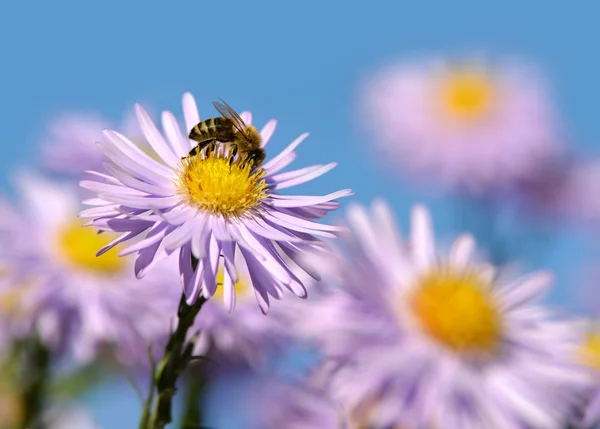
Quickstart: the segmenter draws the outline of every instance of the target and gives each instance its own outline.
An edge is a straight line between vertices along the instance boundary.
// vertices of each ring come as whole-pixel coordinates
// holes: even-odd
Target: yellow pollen
[[[412,298],[411,304],[415,315],[424,330],[439,342],[457,351],[478,352],[493,352],[499,344],[502,331],[499,313],[487,292],[488,286],[476,273],[455,271],[448,269],[437,269],[421,278]]]
[[[107,233],[98,234],[92,227],[82,227],[80,223],[75,222],[66,226],[60,230],[57,238],[58,252],[68,264],[77,269],[92,272],[95,274],[113,275],[121,271],[125,266],[125,261],[118,256],[118,251],[114,248],[110,250],[97,258],[96,254],[100,248],[110,243],[115,237]]]
[[[243,277],[238,275],[238,281],[234,285],[236,293],[236,299],[239,301],[240,298],[244,298],[250,295],[251,289],[249,284]],[[217,275],[217,288],[212,298],[222,303],[223,301],[223,293],[224,273],[223,268],[219,268]]]
[[[254,170],[252,163],[243,163],[237,160],[230,165],[229,159],[218,156],[212,151],[203,159],[201,154],[189,156],[183,159],[176,185],[179,189],[188,199],[188,203],[210,213],[227,217],[241,217],[258,206],[267,195],[267,185],[264,179],[266,172],[261,168]]]
[[[491,78],[480,71],[460,69],[452,72],[443,79],[441,89],[442,103],[445,113],[454,119],[465,120],[471,120],[480,119],[488,113],[492,107],[495,96],[494,86]]]
[[[580,350],[580,356],[582,363],[596,370],[600,371],[600,333],[596,332],[592,332],[588,334],[585,342],[582,346]]]

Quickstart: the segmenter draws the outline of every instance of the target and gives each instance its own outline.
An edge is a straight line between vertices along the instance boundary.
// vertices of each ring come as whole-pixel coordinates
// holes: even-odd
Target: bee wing
[[[218,112],[224,117],[230,120],[237,130],[248,140],[249,138],[245,131],[246,125],[242,119],[237,112],[222,99],[220,99],[222,103],[217,102],[213,102],[213,105]]]

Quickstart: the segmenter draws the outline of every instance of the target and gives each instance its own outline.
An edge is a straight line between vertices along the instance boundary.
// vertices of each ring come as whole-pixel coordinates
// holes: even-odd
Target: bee
[[[220,99],[222,103],[216,102],[212,104],[221,115],[220,117],[210,118],[200,122],[192,128],[189,134],[189,139],[196,141],[199,144],[191,150],[188,155],[196,155],[205,148],[210,145],[214,148],[217,142],[225,143],[229,143],[232,148],[230,159],[230,164],[233,163],[234,158],[237,154],[245,158],[243,162],[250,162],[255,166],[260,166],[266,157],[266,153],[262,148],[262,139],[257,129],[251,125],[246,125],[237,112],[224,101]]]

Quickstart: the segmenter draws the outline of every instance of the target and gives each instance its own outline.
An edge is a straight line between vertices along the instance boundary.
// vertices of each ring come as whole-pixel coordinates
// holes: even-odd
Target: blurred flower
[[[586,428],[596,427],[600,422],[600,333],[596,327],[589,330],[579,354],[581,361],[593,371],[595,376],[595,386],[589,390],[586,400],[586,405],[583,410],[582,415],[577,417],[574,423],[579,427]]]
[[[432,60],[389,68],[373,78],[367,89],[364,100],[367,123],[384,150],[386,161],[400,165],[419,177],[428,180],[432,178],[451,188],[456,188],[477,194],[493,189],[510,187],[536,176],[541,166],[560,155],[561,139],[549,94],[539,73],[532,68],[518,63],[494,64],[473,60],[464,63]]]
[[[250,408],[255,411],[252,428],[261,429],[311,429],[315,428],[324,429],[340,429],[346,427],[342,410],[327,396],[325,391],[305,384],[296,384],[272,378],[268,378],[255,387],[255,394],[251,400]]]
[[[532,210],[538,215],[550,216],[550,218],[566,220],[576,224],[583,222],[597,224],[600,220],[600,161],[574,161],[554,169],[554,174],[541,175],[539,180],[526,188],[523,197],[525,207]]]
[[[118,239],[101,250],[100,254],[119,243],[144,234],[144,238],[122,251],[122,255],[137,253],[135,272],[141,278],[153,264],[179,250],[179,267],[187,302],[194,303],[201,292],[205,298],[211,297],[217,289],[216,276],[220,266],[224,266],[223,297],[227,308],[233,309],[236,295],[234,285],[238,279],[237,267],[242,262],[247,266],[252,286],[261,309],[265,313],[269,306],[269,296],[281,299],[285,287],[301,298],[306,295],[306,290],[281,257],[281,251],[295,261],[307,250],[319,246],[320,241],[315,236],[333,237],[340,228],[312,222],[340,205],[334,200],[352,194],[348,189],[319,197],[299,197],[279,195],[276,191],[309,181],[332,169],[336,163],[308,167],[284,173],[278,173],[293,161],[296,155],[294,149],[308,136],[304,133],[279,154],[258,169],[236,156],[230,164],[228,148],[223,147],[189,156],[189,151],[198,144],[187,139],[187,133],[182,133],[172,113],[162,112],[166,141],[141,105],[136,105],[136,112],[146,139],[166,165],[162,165],[142,152],[126,137],[114,131],[105,131],[107,141],[98,145],[110,160],[106,167],[108,175],[97,173],[97,181],[83,181],[82,187],[98,193],[98,198],[88,202],[95,207],[82,212],[82,217],[92,218],[93,225],[102,230],[123,233]],[[186,129],[190,129],[200,121],[195,101],[190,94],[184,94],[183,101]],[[270,121],[261,131],[263,146],[267,144],[275,130],[275,121]],[[236,248],[240,250],[243,260],[234,260]],[[247,124],[251,124],[251,114],[245,113],[243,117]],[[192,267],[192,255],[200,262]]]
[[[317,301],[307,303],[305,311],[296,314],[299,333],[317,342],[332,368],[330,385],[335,399],[348,409],[363,413],[372,410],[374,428],[400,424],[413,427],[557,428],[566,420],[580,393],[590,383],[588,371],[573,360],[580,330],[570,323],[551,320],[551,311],[534,303],[551,282],[549,273],[539,272],[508,282],[487,265],[474,260],[474,239],[465,234],[454,242],[447,255],[438,255],[428,212],[422,207],[415,207],[412,216],[412,233],[407,241],[401,241],[388,206],[379,201],[374,203],[372,216],[364,208],[357,206],[348,211],[354,234],[349,239],[347,258],[340,266],[341,281]]]
[[[86,410],[79,406],[71,403],[58,402],[51,405],[47,411],[45,412],[43,417],[45,426],[49,429],[99,429],[99,426],[95,423],[93,418]]]
[[[97,143],[105,140],[102,131],[111,127],[108,122],[96,114],[70,114],[66,113],[52,121],[46,140],[42,142],[42,166],[50,172],[71,176],[80,176],[87,170],[100,171],[105,160],[104,154],[98,150]],[[137,122],[132,115],[127,115],[123,123],[123,128],[132,141],[147,153],[156,158],[154,151],[150,148],[142,134]]]
[[[128,258],[119,258],[115,250],[97,258],[95,251],[115,238],[108,233],[98,234],[90,228],[83,228],[77,214],[81,207],[75,189],[62,187],[30,174],[21,176],[19,192],[22,200],[20,213],[3,206],[5,216],[0,219],[0,239],[3,250],[0,254],[0,262],[11,268],[0,292],[0,313],[15,320],[22,320],[30,327],[34,325],[46,343],[53,348],[70,347],[78,361],[87,362],[103,352],[114,351],[116,357],[124,364],[147,363],[148,343],[165,341],[169,333],[170,317],[177,307],[177,294],[172,292],[172,284],[177,282],[176,270],[169,270],[167,264],[156,270],[156,275],[142,281],[135,278],[132,272],[133,261]]]

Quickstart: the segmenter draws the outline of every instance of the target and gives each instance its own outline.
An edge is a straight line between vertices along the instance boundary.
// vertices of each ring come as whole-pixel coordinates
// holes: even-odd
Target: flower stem
[[[186,304],[185,296],[182,296],[179,306],[177,327],[172,333],[167,344],[164,357],[158,364],[154,372],[152,389],[156,389],[156,394],[150,417],[148,417],[149,410],[145,410],[142,417],[142,422],[148,422],[147,429],[162,429],[168,424],[172,422],[172,401],[177,389],[176,385],[178,377],[183,373],[188,364],[192,359],[193,348],[196,340],[186,341],[188,332],[194,322],[196,316],[205,302],[205,298],[201,297],[191,306]]]
[[[43,425],[41,417],[44,406],[44,393],[48,379],[50,359],[50,353],[46,346],[42,343],[37,335],[35,335],[25,341],[22,351],[23,352],[22,363],[22,390],[23,410],[22,429],[30,428],[41,429]]]
[[[186,393],[186,400],[184,406],[182,418],[182,429],[194,429],[199,428],[204,421],[203,405],[203,401],[205,397],[208,382],[205,365],[206,362],[194,362],[188,369],[188,373],[191,377],[187,378]]]

